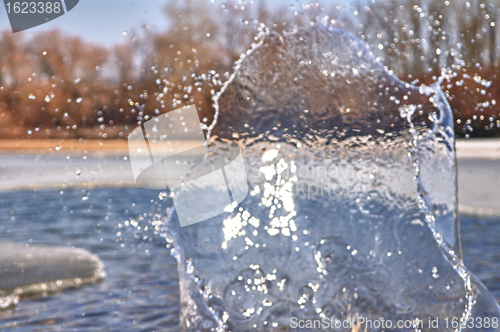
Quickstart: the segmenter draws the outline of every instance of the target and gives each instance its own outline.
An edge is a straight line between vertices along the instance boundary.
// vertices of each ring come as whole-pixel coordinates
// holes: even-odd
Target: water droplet
[[[439,278],[438,270],[437,267],[434,266],[432,269],[432,277],[435,279]]]

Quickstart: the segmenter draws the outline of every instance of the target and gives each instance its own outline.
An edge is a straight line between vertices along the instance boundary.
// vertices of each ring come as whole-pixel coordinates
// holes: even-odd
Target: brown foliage
[[[316,6],[297,15],[285,7],[270,9],[261,3],[250,10],[243,10],[231,2],[216,8],[203,0],[169,3],[168,18],[171,27],[165,33],[154,33],[147,27],[139,33],[131,33],[127,43],[108,48],[87,43],[76,37],[64,35],[57,31],[46,32],[29,39],[21,34],[2,33],[0,37],[0,137],[109,137],[125,137],[137,124],[154,116],[188,104],[196,104],[203,122],[211,123],[213,115],[213,95],[229,77],[235,62],[250,46],[263,26],[253,22],[263,22],[270,30],[278,32],[307,24],[326,12]],[[342,14],[341,10],[333,8],[328,13],[331,23],[349,30],[365,40],[400,78],[430,84],[440,75],[440,68],[452,65],[459,75],[443,83],[457,120],[456,131],[459,135],[469,134],[479,136],[500,135],[500,112],[500,79],[496,74],[500,65],[496,39],[496,26],[491,24],[498,15],[498,7],[483,7],[472,1],[472,8],[456,10],[440,1],[428,2],[431,6],[425,9],[428,16],[421,18],[422,0],[403,1],[389,0],[371,7],[359,5],[356,18]],[[461,43],[462,51],[455,50],[456,43]],[[452,25],[453,19],[461,24]]]

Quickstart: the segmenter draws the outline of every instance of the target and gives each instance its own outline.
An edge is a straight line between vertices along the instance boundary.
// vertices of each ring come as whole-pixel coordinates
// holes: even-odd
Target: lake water
[[[179,300],[177,268],[164,239],[146,231],[138,238],[123,228],[121,237],[117,225],[146,213],[162,208],[151,201],[158,200],[158,192],[138,189],[96,189],[89,192],[83,190],[0,193],[0,240],[26,243],[74,246],[85,248],[98,255],[106,266],[107,277],[102,283],[60,293],[53,296],[32,298],[21,301],[15,309],[0,312],[0,331],[101,331],[152,330],[177,331],[179,308]],[[146,235],[153,235],[144,240]]]
[[[0,193],[0,240],[39,244],[54,244],[86,248],[100,257],[106,266],[107,278],[101,283],[59,293],[22,300],[15,308],[0,312],[0,331],[159,331],[177,331],[180,312],[177,265],[166,245],[166,240],[156,233],[151,221],[158,212],[165,214],[165,209],[158,197],[159,191],[131,188],[102,188],[90,190],[75,189],[63,191],[53,190],[28,191]],[[479,218],[461,214],[462,240],[465,263],[484,283],[496,298],[500,300],[500,243],[497,236],[500,232],[500,217]],[[126,227],[126,221],[135,221],[140,225],[149,227],[140,232],[134,227],[135,232]]]

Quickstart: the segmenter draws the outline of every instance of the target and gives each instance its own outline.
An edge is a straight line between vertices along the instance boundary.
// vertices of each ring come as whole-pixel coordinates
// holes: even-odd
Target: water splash
[[[466,293],[465,296],[466,301],[464,311],[460,319],[466,322],[470,320],[476,300],[471,281],[471,277],[460,256],[462,253],[456,253],[454,248],[444,240],[444,236],[439,230],[436,224],[436,217],[433,208],[433,199],[428,197],[429,192],[421,180],[421,161],[419,156],[425,148],[425,144],[430,141],[432,145],[436,140],[436,136],[440,136],[445,142],[444,142],[452,151],[454,148],[454,136],[451,115],[447,101],[439,85],[444,76],[442,76],[438,82],[432,86],[428,87],[422,86],[420,89],[421,92],[431,97],[435,107],[441,110],[439,119],[433,118],[434,125],[432,129],[427,131],[423,135],[419,135],[412,120],[413,115],[416,107],[409,108],[405,107],[401,109],[401,116],[406,118],[411,127],[410,131],[413,137],[412,144],[414,148],[411,155],[415,168],[415,177],[419,194],[419,201],[421,209],[425,212],[425,219],[431,231],[436,242],[446,258],[453,268],[462,279]],[[462,327],[454,329],[461,332]],[[437,270],[432,272],[436,274]]]
[[[187,331],[211,330],[264,331],[286,329],[292,318],[349,320],[358,318],[417,321],[439,318],[499,317],[498,305],[484,287],[465,267],[461,259],[456,196],[456,178],[453,123],[447,102],[437,85],[417,87],[400,81],[385,70],[380,61],[354,36],[330,26],[320,24],[282,34],[270,33],[241,60],[235,73],[215,98],[217,113],[216,121],[210,128],[212,144],[209,149],[213,160],[229,158],[232,144],[243,146],[251,193],[245,201],[229,208],[227,214],[181,229],[172,210],[167,221],[168,236],[179,264],[181,295],[181,328]],[[439,326],[442,331],[457,331],[461,329]]]

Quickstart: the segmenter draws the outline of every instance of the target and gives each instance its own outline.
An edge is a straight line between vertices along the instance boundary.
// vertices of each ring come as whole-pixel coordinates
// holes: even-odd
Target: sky
[[[168,25],[167,21],[163,12],[163,8],[167,2],[166,0],[80,0],[78,4],[75,8],[64,15],[50,22],[24,31],[24,35],[31,36],[40,32],[51,30],[56,28],[70,35],[77,35],[88,41],[105,45],[120,43],[124,41],[123,31],[129,31],[133,28],[137,29],[143,24],[148,24],[154,29],[164,30]],[[6,9],[3,2],[0,2],[0,31],[8,30],[11,31]]]
[[[148,24],[153,30],[162,31],[168,27],[168,22],[163,11],[169,0],[80,0],[78,4],[75,8],[64,15],[52,21],[36,27],[23,31],[26,36],[30,37],[40,32],[51,30],[56,28],[70,35],[77,35],[85,40],[104,45],[108,45],[120,43],[124,41],[124,31],[129,31],[134,28],[137,30],[143,25]],[[2,0],[0,3],[0,31],[11,30],[6,8]],[[276,0],[278,1],[269,2],[269,6],[296,3],[297,0]],[[12,2],[17,1],[21,2],[26,1],[30,2],[36,0],[11,0]],[[216,4],[220,2],[216,0]]]

